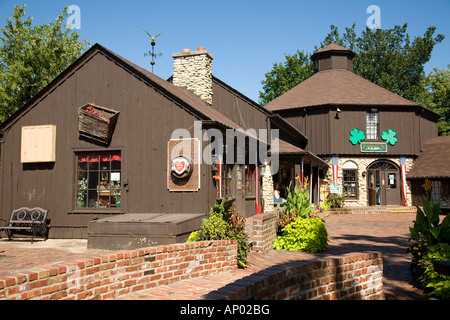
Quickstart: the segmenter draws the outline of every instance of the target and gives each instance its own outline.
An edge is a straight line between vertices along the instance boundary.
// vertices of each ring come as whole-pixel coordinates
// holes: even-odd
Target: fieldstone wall
[[[367,172],[367,167],[377,160],[385,160],[390,161],[394,163],[400,168],[400,157],[394,158],[366,157],[351,157],[353,158],[345,157],[339,157],[338,178],[338,182],[342,190],[343,180],[343,171],[342,167],[347,161],[351,161],[357,164],[358,168],[358,200],[345,200],[345,207],[368,206]],[[332,165],[332,158],[328,159],[323,159],[329,164],[329,168],[326,175],[328,181],[332,181],[333,172]],[[411,190],[411,185],[409,181],[407,181],[407,201],[408,205],[412,205]],[[408,172],[412,167],[414,160],[413,158],[406,158],[406,172]],[[399,176],[399,185],[401,188],[401,176]],[[363,172],[366,172],[366,176],[363,177]]]
[[[267,164],[269,165],[261,166],[262,186],[261,190],[262,196],[262,209],[264,213],[271,212],[274,210],[274,201],[273,203],[274,195],[274,189],[273,178],[271,174],[271,164]]]
[[[184,87],[199,96],[209,104],[212,105],[213,98],[212,81],[212,63],[213,57],[207,50],[202,50],[200,51],[191,51],[173,54],[174,61],[173,84],[180,87]]]

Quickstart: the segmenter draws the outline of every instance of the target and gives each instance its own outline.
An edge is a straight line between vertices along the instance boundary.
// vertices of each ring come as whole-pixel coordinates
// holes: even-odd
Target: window
[[[77,153],[77,189],[76,208],[83,208],[88,207],[91,208],[116,208],[120,207],[121,199],[121,152],[90,152],[88,153]]]
[[[432,181],[432,199],[433,203],[437,203],[441,201],[441,181]]]
[[[372,112],[370,113],[366,113],[366,138],[369,140],[378,140],[378,129],[379,123],[378,116],[378,112]]]
[[[232,166],[230,165],[223,165],[222,180],[222,185],[221,183],[222,191],[221,189],[222,197],[222,198],[229,197],[233,196],[232,195]]]
[[[245,196],[254,196],[254,191],[255,175],[254,177],[255,170],[255,166],[253,165],[245,165],[245,187],[244,185],[245,191]]]
[[[343,193],[346,198],[351,199],[357,199],[358,183],[358,175],[357,164],[351,161],[347,161],[343,166]]]

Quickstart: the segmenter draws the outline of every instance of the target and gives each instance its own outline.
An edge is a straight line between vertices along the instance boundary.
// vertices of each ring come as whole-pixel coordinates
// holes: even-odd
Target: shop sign
[[[335,194],[339,194],[340,192],[340,186],[337,184],[331,184],[330,187],[330,193]]]
[[[198,139],[173,139],[168,142],[168,172],[167,177],[168,189],[171,191],[177,191],[181,192],[186,191],[198,191],[200,188],[200,144]]]
[[[361,152],[387,152],[387,143],[385,142],[362,142],[361,145]]]

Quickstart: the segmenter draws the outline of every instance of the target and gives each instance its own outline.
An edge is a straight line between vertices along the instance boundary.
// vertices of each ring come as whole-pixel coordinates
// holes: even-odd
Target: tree
[[[444,136],[450,136],[450,65],[448,65],[446,69],[442,70],[435,68],[422,80],[422,86],[426,89],[423,93],[419,100],[422,106],[432,110],[443,116],[438,122],[438,127],[439,135]]]
[[[78,41],[79,34],[70,30],[63,22],[68,13],[67,8],[51,23],[32,27],[32,18],[23,19],[25,15],[25,4],[15,6],[12,17],[8,18],[6,26],[0,30],[0,123],[3,122],[41,90],[72,63],[86,50],[89,45],[87,41]]]
[[[266,104],[313,75],[313,64],[310,58],[310,54],[298,50],[294,55],[285,54],[286,61],[283,63],[275,63],[272,70],[265,75],[266,79],[262,81],[264,92],[259,92],[259,99],[261,104]]]
[[[387,89],[411,101],[418,102],[423,93],[422,79],[425,77],[424,64],[430,60],[433,47],[445,38],[440,34],[433,38],[436,27],[429,27],[422,37],[416,37],[412,43],[407,32],[407,24],[384,30],[380,29],[372,30],[367,28],[357,37],[355,30],[355,23],[350,28],[346,28],[343,36],[339,32],[338,27],[331,25],[331,30],[319,47],[315,47],[316,51],[333,42],[343,46],[353,51],[358,55],[354,58],[354,72],[362,77]],[[301,60],[302,64],[293,66],[289,63],[281,64],[274,64],[274,69],[266,74],[266,79],[262,81],[264,92],[260,92],[260,103],[265,104],[288,90],[308,77],[308,72],[302,70],[306,63]],[[276,96],[269,93],[277,91],[273,87],[280,86],[276,81],[279,74],[285,77],[297,77],[292,79],[284,79]],[[297,76],[298,70],[304,72],[299,76]]]

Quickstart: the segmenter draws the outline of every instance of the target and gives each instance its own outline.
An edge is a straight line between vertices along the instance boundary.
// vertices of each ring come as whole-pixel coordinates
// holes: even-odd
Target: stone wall
[[[200,47],[201,51],[189,51],[173,54],[174,62],[173,79],[173,83],[175,86],[184,87],[198,95],[209,104],[212,105],[213,98],[212,81],[212,64],[213,56],[207,51]]]
[[[261,189],[262,197],[262,211],[265,213],[274,211],[274,188],[273,177],[271,174],[271,165],[269,164],[270,165],[265,165],[261,166],[262,185]]]
[[[343,180],[343,171],[342,166],[348,161],[352,161],[356,163],[358,167],[358,200],[345,200],[345,207],[358,206],[368,206],[367,172],[367,167],[374,162],[378,160],[387,160],[396,164],[400,168],[400,157],[394,158],[366,157],[339,157],[338,178],[338,183],[340,186],[342,192]],[[332,171],[332,159],[325,159],[329,165],[329,169],[326,175],[328,181],[332,181],[333,174]],[[407,181],[407,201],[408,205],[412,205],[411,194],[411,185],[409,181]],[[414,160],[413,158],[406,158],[406,172],[408,172],[412,167]],[[401,175],[399,174],[398,181],[399,188],[401,188]],[[363,172],[366,172],[366,176],[363,177]],[[327,194],[326,192],[323,193]]]

